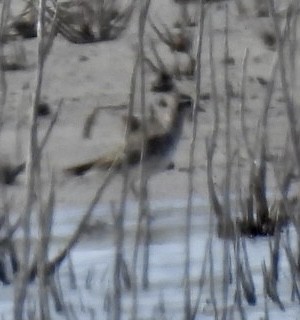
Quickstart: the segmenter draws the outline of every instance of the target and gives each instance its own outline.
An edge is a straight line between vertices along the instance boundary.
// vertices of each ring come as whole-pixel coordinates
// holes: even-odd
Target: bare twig
[[[111,168],[107,173],[102,183],[96,192],[88,208],[85,213],[82,217],[76,229],[68,241],[65,247],[47,264],[46,269],[48,274],[53,274],[54,271],[57,270],[60,265],[67,255],[71,250],[77,243],[79,239],[82,234],[85,227],[101,197],[104,191],[110,182],[115,173],[115,171]],[[29,275],[33,276],[36,274],[35,269],[36,271],[36,266],[34,263],[29,274]]]
[[[50,189],[49,193],[48,202],[45,208],[42,208],[42,204],[40,202],[39,223],[39,241],[37,263],[37,270],[39,281],[39,304],[40,318],[45,320],[50,318],[50,314],[48,294],[48,277],[46,271],[47,264],[48,260],[48,256],[49,246],[51,239],[51,230],[53,223],[53,218],[55,202],[55,184],[54,177],[52,174]]]
[[[56,123],[58,119],[58,116],[62,107],[63,103],[63,99],[61,99],[59,103],[56,111],[52,117],[51,121],[44,136],[41,140],[39,147],[39,150],[40,154],[41,154],[51,134]]]
[[[31,229],[30,225],[33,206],[35,199],[36,179],[39,173],[40,157],[38,150],[38,141],[37,132],[38,128],[37,115],[37,109],[39,104],[41,92],[45,59],[44,51],[45,27],[45,12],[46,0],[39,0],[38,23],[38,63],[36,85],[34,97],[31,112],[30,138],[29,147],[29,156],[27,170],[27,182],[26,186],[27,190],[26,201],[23,217],[22,228],[24,238],[23,242],[21,264],[16,290],[14,305],[14,315],[15,319],[23,319],[24,313],[24,306],[27,289],[27,277],[29,269],[31,247],[30,243]]]
[[[225,235],[229,234],[230,230],[229,225],[230,227],[231,215],[231,206],[230,202],[231,184],[232,162],[232,154],[231,131],[231,100],[228,64],[224,62],[224,74],[225,96],[226,94],[225,103],[225,131],[226,165],[226,169],[224,188],[224,214],[222,218],[222,228]],[[228,296],[230,273],[230,258],[229,241],[224,240],[223,253],[223,279],[222,288],[223,308],[223,312],[222,319],[226,320],[227,316],[228,308]],[[224,61],[228,61],[229,55],[229,18],[228,5],[226,2],[225,7],[225,36]]]
[[[199,281],[199,285],[197,298],[196,300],[192,314],[191,320],[197,319],[196,318],[197,314],[200,304],[201,297],[203,292],[204,284],[205,286],[206,276],[206,271],[208,260],[209,252],[211,244],[210,241],[211,241],[210,236],[209,237],[206,244],[205,251],[202,264],[200,276]]]
[[[7,22],[10,4],[10,0],[4,0],[2,6],[1,14],[0,33],[0,92],[1,90],[0,95],[1,95],[0,100],[0,132],[1,130],[4,122],[3,117],[3,113],[6,101],[7,89],[7,84],[5,76],[5,73],[3,68],[4,62],[3,43],[4,43],[3,39],[4,35],[4,30],[6,26]]]
[[[235,300],[241,319],[244,320],[246,319],[245,312],[242,302],[242,266],[240,254],[240,244],[241,238],[240,234],[236,234],[235,245],[235,257],[236,269],[236,285]]]
[[[146,224],[149,228],[149,223],[148,219],[150,219],[148,209],[148,181],[147,181],[144,163],[145,157],[145,142],[147,138],[146,125],[146,93],[145,72],[144,55],[145,57],[144,48],[144,38],[146,22],[151,2],[151,0],[146,0],[143,5],[142,3],[139,20],[139,47],[140,69],[141,83],[140,100],[141,106],[142,128],[143,143],[142,148],[141,156],[140,187],[139,210],[139,221],[145,214]],[[145,248],[146,252],[144,258],[143,273],[143,287],[146,288],[148,287],[148,272],[145,273],[144,271],[148,269],[149,250],[146,238]],[[146,233],[150,232],[148,229]]]
[[[219,320],[219,315],[217,302],[215,290],[215,281],[214,262],[213,251],[212,247],[213,235],[213,220],[212,213],[210,213],[210,221],[209,236],[210,234],[209,241],[209,276],[210,292],[210,296],[212,303],[214,312],[215,320]]]
[[[272,18],[276,37],[276,45],[278,56],[279,65],[281,76],[281,81],[283,93],[285,101],[287,116],[288,118],[291,137],[297,164],[298,171],[300,171],[300,159],[299,136],[297,119],[295,111],[295,107],[292,100],[288,82],[287,74],[286,65],[284,57],[284,47],[283,43],[284,39],[282,38],[280,28],[279,21],[277,15],[275,11],[274,0],[268,0],[270,14]],[[287,19],[289,18],[287,15]]]
[[[140,64],[141,88],[140,86],[141,93],[140,97],[141,105],[142,127],[142,137],[143,139],[141,155],[140,181],[139,210],[138,222],[135,239],[133,258],[133,278],[132,307],[131,314],[132,320],[136,320],[138,313],[138,304],[137,269],[138,249],[141,230],[141,221],[144,216],[146,223],[146,227],[150,227],[148,219],[150,219],[147,205],[147,179],[145,173],[144,159],[145,155],[145,142],[147,137],[146,126],[146,119],[145,74],[145,68],[144,59],[145,55],[144,50],[144,37],[146,22],[151,2],[151,0],[146,0],[141,2],[139,20],[139,44],[138,53]],[[145,253],[143,261],[143,287],[147,288],[149,284],[148,274],[149,252],[149,243],[146,237],[145,248]],[[148,237],[150,231],[148,230]]]
[[[297,298],[299,302],[300,300],[300,290],[298,282],[300,278],[299,265],[298,265],[291,248],[291,240],[288,233],[287,234],[284,246],[286,255],[288,259],[290,270],[292,289],[292,298],[293,302],[295,299],[295,295]]]
[[[219,219],[221,219],[223,215],[223,209],[216,192],[214,183],[213,178],[213,158],[217,143],[218,134],[219,130],[219,124],[220,120],[219,111],[217,91],[216,78],[216,72],[214,56],[214,45],[213,32],[212,15],[209,11],[209,44],[210,66],[210,72],[211,86],[212,98],[214,109],[214,121],[212,134],[210,139],[206,139],[207,165],[207,175],[208,187],[210,199],[214,212]]]
[[[277,286],[276,285],[272,279],[272,277],[267,269],[265,262],[262,264],[262,268],[264,283],[264,287],[266,291],[267,296],[275,303],[279,306],[282,311],[286,310],[285,309],[283,303],[282,303],[278,294]]]
[[[198,130],[198,117],[196,109],[199,104],[200,100],[201,80],[201,63],[202,51],[204,28],[205,10],[204,5],[204,1],[202,0],[199,3],[201,10],[199,21],[198,42],[197,47],[196,62],[197,60],[196,69],[196,98],[194,102],[193,111],[193,120],[192,139],[190,144],[189,157],[188,187],[188,193],[186,213],[185,232],[185,254],[184,277],[185,284],[184,291],[184,316],[186,320],[190,320],[192,315],[191,297],[190,274],[190,243],[192,211],[194,192],[194,176],[196,141]]]
[[[254,160],[254,152],[251,148],[246,126],[245,119],[246,103],[247,97],[246,92],[247,84],[246,86],[247,74],[247,70],[249,53],[249,49],[247,48],[244,55],[242,64],[243,66],[242,72],[241,91],[241,122],[242,134],[243,138],[249,158],[253,160]]]
[[[256,298],[255,287],[251,269],[249,261],[248,253],[247,252],[246,243],[245,239],[241,239],[242,245],[243,254],[244,260],[243,258],[244,264],[241,270],[242,285],[245,297],[249,305],[255,305],[256,303]]]

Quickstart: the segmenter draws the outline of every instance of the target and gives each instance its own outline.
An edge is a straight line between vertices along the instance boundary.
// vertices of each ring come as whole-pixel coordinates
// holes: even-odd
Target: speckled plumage
[[[193,101],[189,96],[181,95],[177,99],[177,104],[174,106],[170,116],[170,120],[166,128],[162,126],[157,129],[148,128],[148,135],[146,138],[144,148],[144,160],[145,172],[148,177],[167,168],[173,156],[181,136],[186,111],[192,108]],[[75,175],[82,175],[92,168],[104,170],[111,168],[115,169],[117,172],[122,171],[123,165],[127,162],[128,167],[131,171],[139,167],[143,143],[143,131],[140,129],[132,132],[129,136],[126,146],[119,148],[113,152],[103,155],[97,159],[73,166],[69,167],[65,171],[70,174]]]

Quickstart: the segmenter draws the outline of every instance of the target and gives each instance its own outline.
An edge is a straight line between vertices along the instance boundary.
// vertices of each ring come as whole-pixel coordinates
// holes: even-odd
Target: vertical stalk
[[[152,0],[143,0],[140,5],[139,27],[139,31],[138,35],[139,39],[139,43],[138,54],[140,63],[141,91],[140,101],[141,105],[142,129],[142,137],[143,139],[141,156],[140,187],[139,210],[138,224],[136,232],[133,256],[133,265],[132,267],[133,271],[132,302],[131,319],[133,320],[137,319],[138,311],[138,297],[137,274],[138,251],[141,229],[141,222],[144,217],[146,220],[146,227],[150,228],[149,220],[150,219],[148,210],[147,197],[147,182],[144,165],[144,155],[145,157],[144,149],[145,141],[147,137],[146,126],[145,80],[144,49],[144,37],[146,21],[151,1]],[[143,287],[148,287],[148,273],[149,251],[150,229],[147,232],[145,240],[145,248],[143,266]]]
[[[126,203],[128,191],[129,173],[128,168],[128,164],[126,161],[123,165],[124,174],[123,177],[123,183],[119,211],[116,217],[115,222],[115,257],[114,262],[113,285],[113,314],[112,319],[116,320],[121,319],[122,300],[121,289],[121,276],[123,260],[124,230],[124,225],[126,209]],[[133,72],[131,77],[131,81],[129,101],[127,115],[127,119],[131,119],[133,114],[134,100],[136,81],[138,62],[138,58],[137,58],[134,65]],[[130,132],[129,127],[127,123],[125,134],[125,149],[127,143]]]
[[[278,55],[279,66],[281,77],[282,90],[286,106],[287,115],[289,123],[290,133],[294,151],[298,170],[299,170],[300,166],[300,156],[298,124],[297,119],[296,112],[292,97],[290,92],[288,80],[285,60],[284,53],[284,37],[282,37],[278,17],[275,8],[274,0],[268,0],[270,14],[272,18],[273,22],[276,39],[276,47]]]
[[[38,24],[37,28],[38,38],[38,58],[37,65],[36,84],[33,102],[31,110],[31,116],[30,133],[27,166],[26,197],[26,203],[22,218],[21,228],[23,235],[23,239],[21,257],[21,263],[17,281],[15,288],[14,307],[14,320],[22,320],[24,317],[23,312],[27,289],[27,282],[31,251],[31,242],[30,244],[31,230],[30,225],[33,207],[35,199],[36,179],[39,173],[40,157],[38,150],[38,140],[37,133],[38,129],[37,116],[37,109],[40,99],[42,84],[45,59],[44,53],[45,15],[45,6],[46,0],[39,0],[38,15]]]
[[[226,164],[225,184],[224,197],[224,209],[223,226],[225,235],[229,233],[229,226],[231,211],[230,197],[231,189],[232,160],[231,133],[231,96],[229,77],[228,67],[229,53],[229,32],[228,28],[229,24],[229,10],[227,2],[225,5],[225,39],[224,62],[224,70],[225,100],[225,130]],[[228,298],[230,258],[229,253],[229,241],[224,238],[223,257],[223,312],[222,319],[226,320],[228,311],[227,308]]]
[[[298,25],[298,15],[297,13],[299,9],[299,1],[295,1],[289,6],[287,16],[287,24],[289,27],[290,31],[288,32],[289,34],[289,60],[290,64],[291,80],[291,99],[293,100],[294,95],[295,93],[297,82],[297,71],[296,56],[298,45],[297,41],[298,31],[297,29]],[[294,11],[296,14],[292,15]]]
[[[5,76],[5,73],[3,69],[3,65],[4,57],[3,48],[5,40],[4,37],[4,30],[7,23],[8,16],[10,8],[10,0],[4,0],[2,6],[1,16],[0,31],[0,95],[1,93],[0,102],[0,131],[1,131],[3,124],[3,112],[5,105],[6,101],[7,89],[7,84]]]
[[[213,217],[212,212],[210,212],[209,227],[209,244],[208,242],[209,250],[208,254],[209,264],[209,285],[210,297],[212,304],[214,312],[214,319],[217,320],[219,319],[218,305],[217,302],[215,290],[215,275],[214,268],[215,262],[214,264],[213,247],[213,242],[212,244],[213,238],[213,233],[214,235],[213,228]]]
[[[50,313],[48,293],[48,287],[49,277],[47,274],[47,268],[49,247],[51,239],[51,233],[53,222],[53,217],[55,202],[55,186],[54,177],[52,174],[51,184],[48,198],[48,202],[45,208],[42,204],[42,199],[39,199],[39,242],[37,256],[37,264],[38,282],[39,302],[40,316],[39,314],[41,320],[46,320],[50,319]],[[39,186],[42,184],[39,180]]]
[[[144,190],[145,197],[144,201],[146,202],[145,205],[145,220],[146,218],[145,225],[144,248],[143,257],[143,264],[142,281],[142,285],[143,289],[148,289],[149,287],[149,261],[150,253],[151,233],[151,218],[149,202],[148,186],[146,184],[145,188],[145,192]]]
[[[190,275],[190,243],[192,212],[193,201],[194,187],[194,168],[196,143],[198,128],[197,105],[198,107],[200,99],[201,77],[201,65],[202,47],[203,39],[204,23],[205,13],[204,6],[204,2],[205,1],[201,0],[199,5],[201,10],[199,22],[198,40],[196,62],[196,98],[194,102],[193,111],[193,125],[192,138],[190,146],[189,157],[188,191],[187,208],[186,214],[185,233],[185,253],[184,276],[185,281],[184,290],[184,317],[186,320],[190,320],[192,316],[191,296]]]
[[[225,219],[230,219],[230,202],[231,180],[231,170],[232,172],[231,157],[232,152],[231,143],[231,96],[230,98],[231,92],[229,76],[228,68],[229,50],[228,32],[229,32],[228,28],[229,22],[228,4],[226,2],[225,6],[226,10],[225,11],[226,16],[225,31],[224,29],[225,35],[225,40],[224,63],[224,74],[225,96],[225,131],[226,129],[225,136],[226,158],[226,169],[225,182],[224,199],[225,215]]]
[[[223,214],[223,208],[219,200],[215,189],[215,185],[213,179],[213,159],[215,151],[217,145],[217,141],[219,130],[220,119],[218,101],[218,96],[216,80],[216,72],[214,54],[214,46],[213,27],[212,14],[210,10],[208,24],[209,22],[209,54],[210,72],[211,90],[212,98],[214,113],[214,120],[212,132],[210,138],[206,138],[205,144],[206,142],[207,164],[207,180],[209,196],[210,201],[213,211],[217,217],[219,225],[222,224]]]
[[[151,236],[150,227],[150,214],[149,210],[148,187],[148,181],[146,177],[144,165],[145,148],[144,147],[146,139],[148,134],[146,130],[146,107],[145,86],[146,88],[145,79],[145,66],[144,39],[146,20],[150,5],[151,0],[146,0],[144,5],[141,8],[141,12],[139,24],[139,48],[140,66],[141,88],[141,106],[142,128],[143,144],[142,148],[141,161],[141,178],[139,206],[139,215],[145,218],[146,229],[144,241],[143,271],[142,282],[143,289],[147,289],[149,285],[148,270],[149,265],[150,243]]]

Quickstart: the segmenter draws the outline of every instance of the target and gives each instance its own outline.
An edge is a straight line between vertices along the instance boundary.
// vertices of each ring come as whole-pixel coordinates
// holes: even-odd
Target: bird
[[[185,115],[193,107],[193,100],[189,95],[176,93],[175,104],[172,108],[169,118],[165,126],[157,123],[153,126],[150,125],[146,126],[146,138],[144,142],[144,171],[147,179],[154,175],[167,169],[172,159],[175,152],[182,133]],[[130,133],[125,146],[118,148],[110,153],[107,153],[95,159],[71,166],[64,169],[64,172],[69,175],[78,176],[82,175],[92,169],[108,170],[111,169],[121,173],[126,163],[128,169],[132,188],[136,179],[141,158],[143,143],[143,133],[141,129],[141,120],[134,117],[135,127],[139,128]]]
[[[150,105],[149,108],[150,109],[150,113],[148,117],[146,117],[144,123],[143,121],[139,116],[135,115],[134,114],[129,116],[127,115],[123,115],[122,118],[123,123],[128,130],[129,130],[129,134],[137,134],[142,132],[143,130],[143,125],[145,122],[146,130],[147,134],[149,135],[156,134],[160,132],[164,132],[166,129],[166,124],[167,120],[166,119],[162,119],[162,116],[158,114],[157,110],[155,109],[153,105]],[[160,107],[166,107],[166,105],[162,106],[160,104]]]

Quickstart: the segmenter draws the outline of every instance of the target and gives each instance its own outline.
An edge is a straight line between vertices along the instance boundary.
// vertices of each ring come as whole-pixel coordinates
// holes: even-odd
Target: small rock
[[[82,55],[80,56],[79,57],[79,61],[82,62],[88,61],[90,59],[86,56]]]
[[[51,114],[51,109],[48,103],[44,102],[41,102],[38,106],[37,111],[37,115],[40,117],[45,117]]]
[[[224,64],[233,65],[235,64],[235,59],[232,57],[228,57],[225,59],[223,59],[223,62]]]
[[[258,76],[257,75],[256,79],[260,85],[265,86],[268,84],[268,81],[262,77]]]

